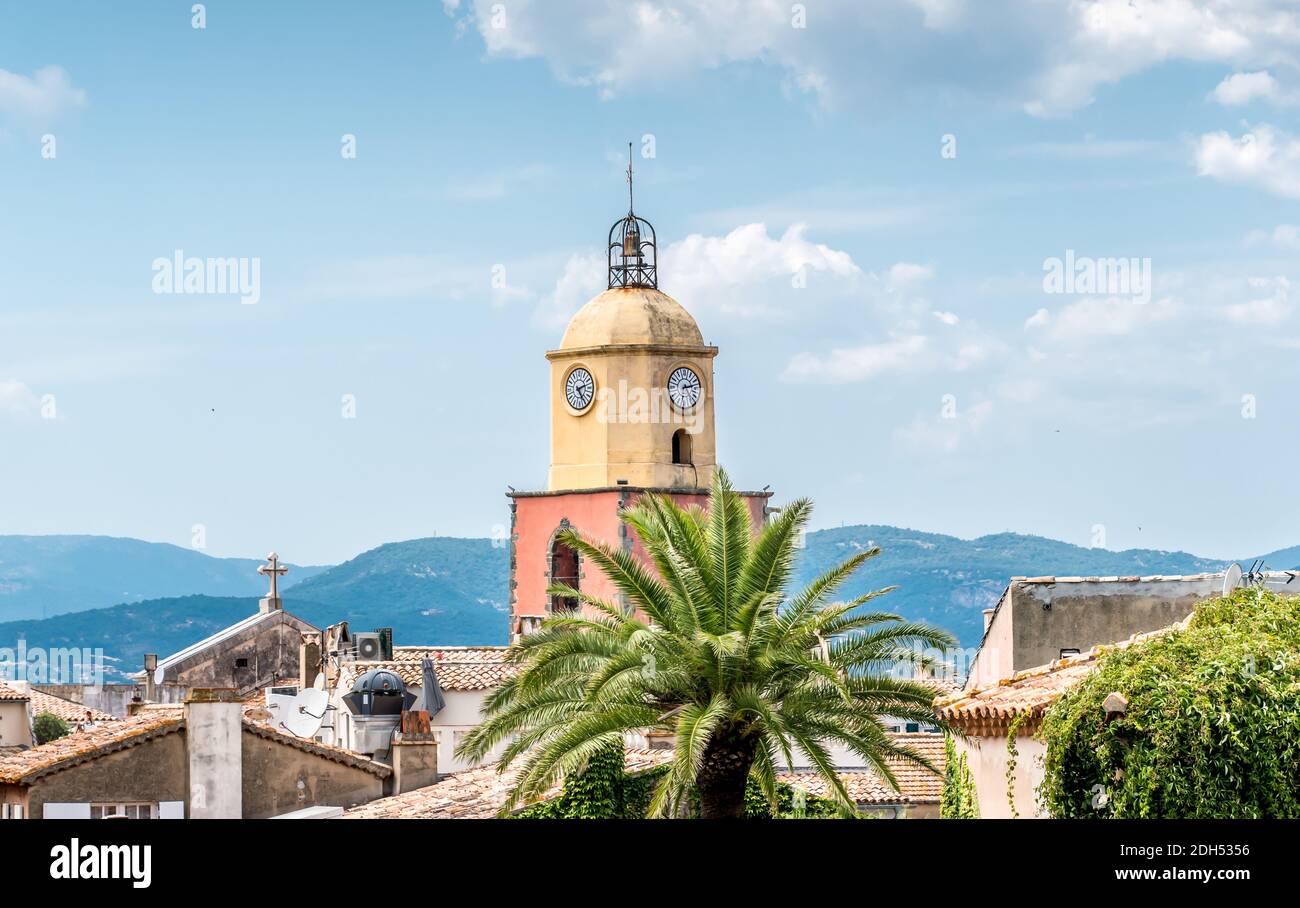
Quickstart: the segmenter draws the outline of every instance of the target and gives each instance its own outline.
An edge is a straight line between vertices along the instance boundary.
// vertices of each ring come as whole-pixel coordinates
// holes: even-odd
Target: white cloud
[[[904,262],[900,262],[891,266],[888,272],[888,284],[891,289],[904,289],[932,279],[934,275],[934,269],[930,266],[916,264]]]
[[[916,368],[923,353],[927,350],[928,342],[924,336],[914,335],[881,343],[834,349],[826,356],[806,352],[798,354],[791,359],[782,376],[784,380],[797,382],[842,383],[861,381],[886,372],[896,372]]]
[[[919,415],[908,425],[895,430],[894,435],[896,441],[909,448],[922,453],[952,453],[973,436],[979,433],[988,422],[994,411],[994,403],[988,400],[981,400],[968,407],[957,406],[955,412],[945,416],[940,411],[932,415]]]
[[[1226,183],[1253,186],[1283,197],[1300,199],[1300,141],[1267,124],[1262,124],[1236,139],[1224,131],[1204,134],[1200,137],[1196,150],[1196,164],[1200,174]]]
[[[1025,321],[1024,326],[1026,330],[1042,327],[1050,323],[1051,315],[1049,311],[1045,308],[1039,308],[1036,312]]]
[[[790,226],[779,238],[770,236],[765,224],[753,223],[736,228],[724,236],[690,235],[666,248],[662,258],[662,286],[671,287],[674,295],[684,299],[705,301],[710,294],[729,286],[747,286],[779,278],[787,290],[795,276],[801,274],[809,279],[820,273],[839,279],[854,279],[862,273],[848,253],[806,240],[807,225],[801,223]],[[750,309],[751,305],[741,300],[738,309]]]
[[[59,66],[46,66],[27,76],[0,69],[0,111],[36,125],[46,126],[67,111],[84,106],[86,99],[84,90],[75,88],[68,73]]]
[[[1177,315],[1180,308],[1178,302],[1167,298],[1144,303],[1130,297],[1085,297],[1063,307],[1055,314],[1041,308],[1024,323],[1026,330],[1041,332],[1049,339],[1058,342],[1081,342],[1097,337],[1118,337],[1133,334],[1158,323],[1168,321]]]
[[[1280,96],[1279,86],[1276,79],[1266,71],[1244,73],[1236,73],[1224,78],[1210,94],[1211,99],[1225,106],[1243,106],[1259,98],[1275,100]]]
[[[1029,5],[1020,0],[874,0],[827,0],[806,6],[806,28],[792,27],[792,4],[780,0],[535,0],[444,2],[462,28],[475,28],[492,57],[544,59],[561,81],[595,87],[605,98],[654,89],[687,74],[736,64],[772,67],[781,73],[787,94],[809,94],[830,105],[863,95],[878,99],[934,90],[993,97],[1016,104],[1035,116],[1064,115],[1091,102],[1097,89],[1169,62],[1184,61],[1217,63],[1243,70],[1297,67],[1300,34],[1289,0],[1142,0],[1043,0]]]
[[[533,323],[547,330],[558,330],[564,328],[574,313],[606,286],[606,259],[602,256],[589,254],[572,255],[567,261],[552,291],[542,298],[534,314]]]
[[[1289,224],[1279,224],[1271,231],[1257,230],[1248,234],[1246,238],[1246,244],[1251,246],[1265,244],[1270,244],[1282,249],[1293,250],[1300,250],[1300,227]]]
[[[26,384],[15,379],[0,379],[0,416],[25,417],[34,415],[38,412],[40,404],[39,400]]]
[[[1222,312],[1229,320],[1242,324],[1272,326],[1284,322],[1290,315],[1293,309],[1290,299],[1291,283],[1286,277],[1279,276],[1272,278],[1257,277],[1249,279],[1248,284],[1253,292],[1265,294],[1245,302],[1230,304],[1223,307]]]
[[[945,325],[954,326],[960,322],[960,318],[957,314],[950,312],[936,310],[932,312],[933,316]]]
[[[709,311],[750,315],[776,315],[789,310],[793,301],[804,303],[819,299],[818,280],[828,279],[846,289],[864,275],[848,253],[806,239],[807,225],[795,224],[774,238],[763,223],[741,225],[724,235],[692,234],[662,249],[659,260],[659,286],[698,315]],[[570,257],[552,291],[541,300],[534,321],[544,328],[562,328],[575,311],[606,286],[606,260],[603,253],[586,253]],[[796,278],[807,286],[795,288]]]

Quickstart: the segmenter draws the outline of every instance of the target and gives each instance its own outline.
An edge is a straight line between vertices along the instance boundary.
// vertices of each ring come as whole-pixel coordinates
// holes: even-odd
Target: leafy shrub
[[[642,819],[647,816],[654,789],[669,767],[665,766],[629,776],[624,769],[624,756],[622,748],[609,748],[592,757],[583,771],[566,779],[562,793],[553,799],[532,805],[512,815],[520,819]],[[777,785],[777,808],[774,812],[757,785],[751,781],[745,791],[745,818],[750,819],[827,818],[837,816],[835,803],[811,795],[799,796],[791,786],[782,783]]]
[[[45,744],[66,736],[70,733],[70,728],[66,721],[54,714],[48,712],[44,712],[35,716],[33,722],[33,734],[37,744]]]
[[[1099,670],[1062,696],[1046,714],[1038,735],[1046,744],[1040,799],[1051,816],[1064,817],[1143,818],[1215,818],[1300,817],[1300,597],[1283,596],[1260,588],[1249,588],[1199,605],[1186,628],[1102,656]],[[1128,699],[1125,711],[1108,718],[1101,704],[1112,691]]]
[[[958,754],[952,736],[945,737],[945,752],[946,758],[943,785],[940,802],[940,819],[979,819],[978,799],[972,773],[968,765],[965,751]]]

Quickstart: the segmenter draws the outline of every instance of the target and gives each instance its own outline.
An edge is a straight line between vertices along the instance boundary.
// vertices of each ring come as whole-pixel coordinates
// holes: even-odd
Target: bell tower
[[[696,322],[679,303],[658,289],[657,238],[651,223],[635,214],[632,205],[632,165],[628,156],[629,212],[610,228],[607,245],[607,289],[587,303],[570,321],[559,347],[546,354],[551,366],[551,462],[548,481],[549,490],[586,489],[624,485],[665,489],[708,489],[716,462],[712,363],[719,349],[705,344]]]
[[[716,465],[713,363],[719,348],[706,344],[696,322],[683,306],[658,288],[657,236],[652,223],[636,214],[633,207],[631,149],[629,144],[628,189],[630,210],[610,228],[607,241],[607,287],[572,317],[558,347],[548,352],[551,429],[549,479],[546,491],[511,491],[511,639],[533,630],[548,613],[580,609],[579,601],[547,594],[552,583],[561,582],[606,600],[617,600],[617,593],[608,580],[555,537],[568,527],[641,556],[639,543],[619,514],[645,492],[670,495],[682,505],[706,505]],[[755,525],[762,525],[770,491],[745,493]]]

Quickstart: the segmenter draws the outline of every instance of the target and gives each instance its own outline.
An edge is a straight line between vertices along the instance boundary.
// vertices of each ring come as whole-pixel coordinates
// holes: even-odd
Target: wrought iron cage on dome
[[[636,215],[633,210],[632,183],[633,170],[631,161],[632,147],[629,142],[629,163],[627,173],[629,189],[629,213],[610,228],[607,250],[608,280],[609,289],[636,287],[657,288],[657,245],[655,231],[650,222]]]

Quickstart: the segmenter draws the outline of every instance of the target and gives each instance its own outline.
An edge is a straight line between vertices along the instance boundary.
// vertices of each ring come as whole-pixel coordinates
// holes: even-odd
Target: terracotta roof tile
[[[34,689],[30,690],[31,712],[34,717],[42,713],[51,713],[70,723],[101,723],[122,721],[120,718],[99,710]]]
[[[424,658],[433,659],[440,685],[444,690],[459,691],[489,690],[497,687],[513,674],[515,667],[506,662],[507,646],[485,646],[481,647],[395,647],[393,660],[383,661],[362,661],[345,663],[344,669],[349,678],[340,681],[340,686],[350,686],[352,680],[367,671],[374,669],[386,669],[398,674],[407,685],[422,686],[423,680],[421,665]]]
[[[1147,641],[1185,626],[1185,620],[1170,627],[1137,635],[1118,643],[1094,647],[1086,653],[1059,659],[1044,665],[1020,671],[993,684],[954,694],[936,701],[935,712],[938,717],[949,721],[968,733],[980,735],[1005,734],[1012,720],[1022,713],[1029,713],[1029,718],[1021,722],[1022,734],[1032,734],[1045,711],[1063,692],[1095,671],[1101,656],[1108,652]]]
[[[937,768],[939,775],[922,766],[899,759],[886,760],[898,783],[898,791],[893,790],[884,779],[873,771],[845,769],[837,772],[852,799],[859,804],[899,804],[938,803],[943,784],[942,773],[946,763],[943,733],[898,733],[889,735],[896,744],[912,750],[930,761]],[[818,797],[827,797],[830,789],[825,780],[810,770],[778,773],[778,780]]]
[[[493,764],[453,774],[429,786],[371,802],[346,811],[345,819],[490,819],[495,817],[513,785],[517,770],[513,768],[499,774]],[[942,777],[916,765],[899,761],[889,761],[899,783],[900,792],[895,792],[875,774],[866,770],[847,770],[839,773],[856,802],[866,804],[937,802],[942,786]],[[890,735],[896,742],[914,750],[931,761],[942,772],[944,761],[943,735],[927,733]],[[672,761],[673,751],[663,749],[649,750],[628,748],[625,752],[625,769],[630,774],[644,772]],[[823,784],[811,772],[790,772],[778,775],[781,781],[797,785],[815,795],[824,793]],[[562,785],[555,785],[541,800],[549,800],[559,794]]]
[[[155,737],[182,729],[182,716],[176,711],[158,711],[85,729],[51,742],[0,758],[0,783],[17,784],[28,784],[44,774],[75,765]]]
[[[30,700],[27,692],[4,684],[0,681],[0,701],[19,702]]]
[[[517,767],[499,774],[494,764],[452,774],[431,785],[398,795],[380,799],[347,811],[344,817],[350,819],[490,819],[496,817],[514,783]],[[641,750],[629,748],[625,754],[625,771],[635,774],[668,763],[672,758],[672,750]],[[559,794],[561,786],[556,784],[541,800],[547,800]]]
[[[178,704],[149,704],[134,717],[105,723],[79,731],[47,744],[0,756],[0,783],[27,784],[45,774],[67,768],[170,732],[184,730],[184,707]],[[281,732],[261,723],[245,718],[242,725],[246,732],[343,764],[362,769],[381,778],[391,776],[392,768],[345,749]]]

